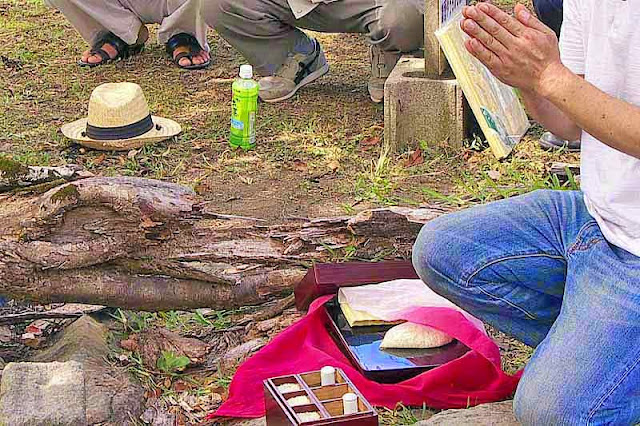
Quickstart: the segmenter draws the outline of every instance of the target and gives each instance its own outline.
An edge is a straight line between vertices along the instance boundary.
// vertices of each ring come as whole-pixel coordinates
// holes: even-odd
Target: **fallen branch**
[[[8,314],[0,316],[0,325],[5,325],[16,324],[28,321],[32,321],[42,319],[54,319],[77,318],[89,313],[97,312],[105,308],[101,306],[89,305],[78,305],[73,304],[69,305],[65,305],[59,308],[53,309],[49,311],[35,312],[25,312],[14,314]]]
[[[550,168],[550,172],[552,175],[556,175],[563,178],[568,178],[570,172],[572,176],[576,177],[580,175],[580,164],[574,164],[558,162],[553,162]]]
[[[271,225],[255,219],[216,214],[216,202],[202,202],[191,189],[179,185],[146,179],[93,177],[65,184],[50,190],[41,196],[6,196],[0,206],[0,294],[44,303],[57,302],[76,302],[148,310],[189,309],[204,307],[224,309],[264,302],[289,293],[311,263],[328,261],[342,248],[356,246],[358,257],[377,258],[382,253],[393,253],[396,258],[407,258],[421,224],[443,213],[442,209],[389,208],[364,212],[354,217],[338,217]]]
[[[50,167],[26,166],[7,157],[0,156],[0,192],[4,192],[18,190],[28,187],[40,186],[41,187],[48,183],[63,183],[92,176],[92,174],[83,170],[80,166],[69,165],[58,167]]]

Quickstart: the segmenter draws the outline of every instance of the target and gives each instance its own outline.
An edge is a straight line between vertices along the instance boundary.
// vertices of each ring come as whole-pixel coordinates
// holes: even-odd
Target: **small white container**
[[[325,386],[334,385],[336,382],[336,371],[334,367],[328,366],[326,366],[321,369],[321,386]]]
[[[343,407],[344,415],[354,414],[358,413],[358,399],[356,394],[352,393],[347,393],[342,396],[343,403]]]

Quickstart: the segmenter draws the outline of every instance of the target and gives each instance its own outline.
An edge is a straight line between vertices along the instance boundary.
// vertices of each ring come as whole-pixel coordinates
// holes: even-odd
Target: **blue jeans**
[[[555,191],[537,191],[526,195],[477,207],[440,217],[424,226],[414,246],[413,263],[420,277],[435,291],[494,327],[535,348],[534,354],[526,368],[514,399],[514,412],[523,425],[632,425],[640,421],[640,258],[607,242],[595,220],[588,214],[581,192]]]
[[[557,36],[559,37],[561,26],[563,19],[563,0],[533,0],[534,7],[539,18],[548,26],[555,31]]]

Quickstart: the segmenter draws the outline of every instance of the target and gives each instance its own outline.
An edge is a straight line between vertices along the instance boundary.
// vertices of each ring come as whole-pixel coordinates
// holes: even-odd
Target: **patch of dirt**
[[[495,159],[485,153],[420,144],[423,155],[420,162],[407,163],[418,145],[406,152],[384,154],[381,143],[366,146],[366,141],[383,139],[383,107],[369,102],[366,85],[369,74],[367,47],[363,36],[350,34],[315,34],[325,49],[332,70],[328,75],[303,90],[289,101],[275,105],[259,104],[257,148],[251,152],[233,151],[227,143],[230,113],[231,83],[244,59],[212,30],[209,35],[214,65],[203,71],[183,71],[172,65],[162,46],[155,44],[155,27],[150,25],[151,39],[142,55],[89,70],[75,65],[79,55],[87,46],[62,15],[39,2],[0,0],[0,38],[7,41],[1,45],[0,103],[4,113],[0,125],[0,150],[25,163],[43,165],[79,164],[95,174],[149,177],[191,185],[208,200],[220,200],[220,212],[256,216],[274,221],[290,215],[307,217],[348,213],[374,206],[396,204],[416,205],[437,201],[421,189],[426,187],[446,196],[459,189],[461,174],[468,173],[481,178],[484,170],[495,168]],[[85,149],[66,140],[59,132],[60,125],[85,116],[88,98],[94,88],[105,81],[134,81],[142,86],[154,114],[172,118],[183,124],[184,132],[175,139],[147,147],[134,153],[101,152]],[[525,156],[550,157],[534,148],[531,152],[528,147]],[[510,159],[502,163],[510,167],[526,167]],[[471,158],[479,158],[478,167],[468,164]],[[513,180],[503,179],[505,185],[518,184]],[[567,161],[566,156],[556,155],[559,161]],[[530,180],[541,178],[542,170]]]

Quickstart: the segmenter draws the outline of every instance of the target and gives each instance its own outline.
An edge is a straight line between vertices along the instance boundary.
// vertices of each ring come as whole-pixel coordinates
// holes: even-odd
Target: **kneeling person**
[[[514,411],[522,425],[632,425],[640,423],[640,357],[640,198],[637,191],[640,178],[640,37],[636,24],[640,16],[640,3],[631,1],[565,0],[560,45],[555,34],[521,5],[516,6],[516,19],[485,2],[465,9],[462,27],[471,37],[465,47],[502,81],[519,89],[531,116],[565,140],[582,140],[582,191],[540,191],[443,216],[424,226],[414,247],[414,264],[419,274],[431,288],[482,320],[535,348],[515,394]]]
[[[145,24],[156,23],[161,24],[158,33],[158,42],[166,45],[167,51],[178,66],[187,69],[204,68],[210,64],[209,47],[206,40],[207,27],[200,15],[201,0],[150,0],[144,1],[116,0],[44,0],[47,4],[60,10],[63,14],[91,47],[82,54],[79,65],[93,67],[141,52],[149,35]]]
[[[208,25],[212,27],[245,57],[264,78],[260,80],[260,98],[267,102],[278,102],[292,97],[297,90],[326,74],[329,67],[323,51],[317,40],[309,37],[300,28],[321,32],[366,34],[371,45],[370,54],[372,73],[368,89],[373,102],[382,102],[384,82],[400,57],[402,53],[416,50],[423,46],[423,12],[417,2],[402,0],[203,0],[203,16]]]

